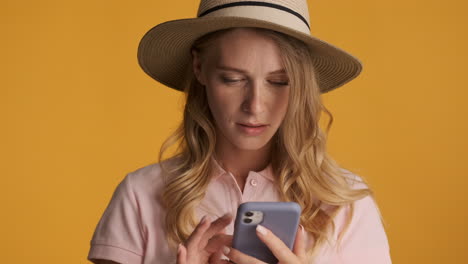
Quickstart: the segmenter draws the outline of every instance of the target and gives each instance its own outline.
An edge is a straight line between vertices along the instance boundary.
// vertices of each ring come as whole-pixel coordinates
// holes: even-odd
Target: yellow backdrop
[[[139,68],[136,57],[137,45],[144,33],[156,24],[172,19],[194,17],[199,1],[178,0],[166,1],[76,1],[3,1],[0,11],[0,59],[1,170],[1,249],[2,263],[85,263],[92,233],[116,186],[128,172],[156,161],[160,145],[180,121],[181,95],[155,82]],[[329,152],[344,166],[357,172],[368,179],[375,191],[385,220],[394,263],[468,263],[467,199],[468,111],[466,78],[468,6],[466,1],[399,0],[387,1],[363,0],[310,1],[312,33],[354,54],[363,61],[364,69],[359,78],[323,97],[336,120],[330,134]]]

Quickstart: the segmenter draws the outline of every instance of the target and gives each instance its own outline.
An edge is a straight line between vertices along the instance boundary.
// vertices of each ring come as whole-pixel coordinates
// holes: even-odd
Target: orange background
[[[0,131],[2,184],[1,237],[2,263],[85,263],[92,233],[116,186],[128,172],[156,161],[160,144],[176,126],[181,116],[181,94],[156,83],[139,68],[136,57],[137,46],[144,33],[156,24],[169,20],[195,16],[199,1],[176,0],[170,1],[46,1],[2,1],[0,12],[1,43],[0,114],[2,126]],[[468,111],[466,78],[468,9],[466,1],[397,0],[391,1],[360,0],[310,1],[312,33],[352,53],[363,61],[364,69],[359,78],[323,97],[335,118],[329,141],[330,152],[341,164],[367,178],[375,190],[386,223],[393,263],[464,263],[468,261],[467,201]]]

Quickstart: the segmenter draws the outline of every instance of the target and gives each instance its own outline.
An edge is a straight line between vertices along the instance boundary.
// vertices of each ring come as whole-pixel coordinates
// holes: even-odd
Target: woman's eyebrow
[[[226,66],[222,65],[218,65],[217,64],[216,69],[225,70],[234,71],[246,74],[249,73],[244,70],[233,67]],[[273,74],[286,73],[285,69],[283,68],[276,70],[269,73],[267,74]]]

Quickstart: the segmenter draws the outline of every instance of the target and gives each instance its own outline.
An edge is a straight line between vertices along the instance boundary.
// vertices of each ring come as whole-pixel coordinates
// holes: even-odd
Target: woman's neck
[[[217,144],[215,158],[220,166],[227,172],[231,172],[234,176],[241,190],[243,191],[244,184],[250,170],[251,171],[260,171],[267,167],[270,162],[271,156],[271,143],[269,143],[260,149],[255,150],[251,150],[239,149],[234,147],[230,144],[221,144]]]

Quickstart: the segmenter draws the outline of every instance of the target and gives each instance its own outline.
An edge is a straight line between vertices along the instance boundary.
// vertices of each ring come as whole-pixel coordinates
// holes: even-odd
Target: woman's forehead
[[[235,31],[231,31],[224,34],[217,39],[210,48],[209,53],[214,67],[229,68],[236,68],[241,70],[250,66],[261,64],[262,68],[270,72],[282,69],[282,63],[279,49],[274,41],[266,36],[254,31],[236,29]]]

